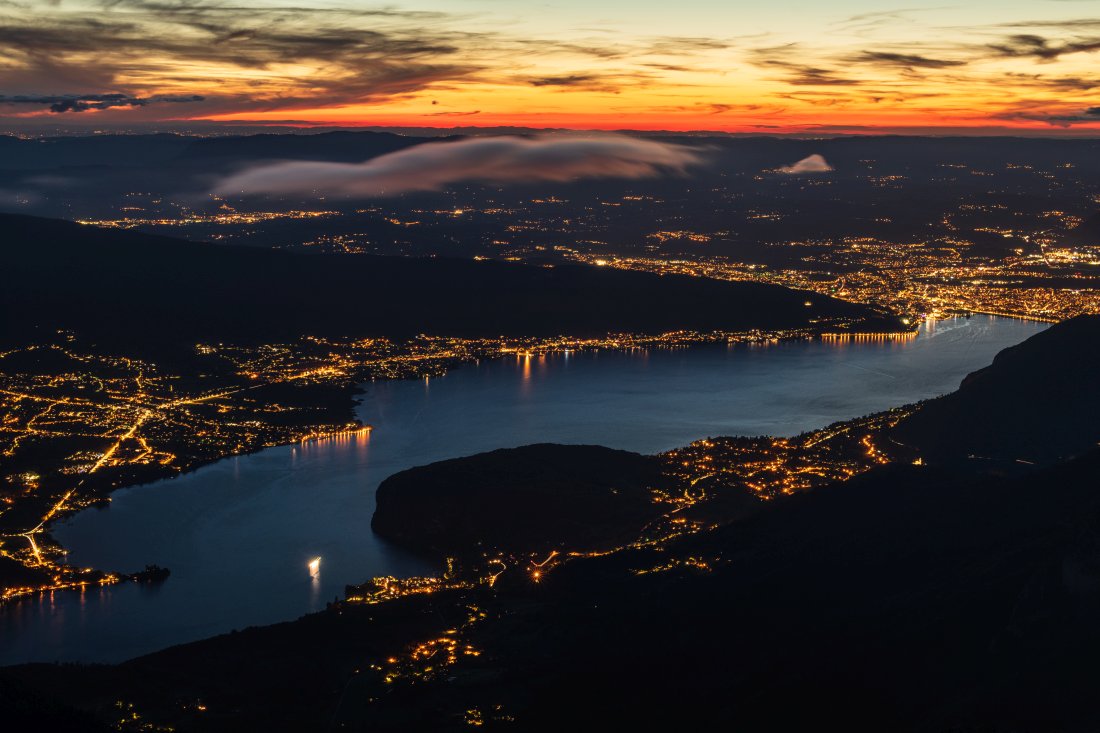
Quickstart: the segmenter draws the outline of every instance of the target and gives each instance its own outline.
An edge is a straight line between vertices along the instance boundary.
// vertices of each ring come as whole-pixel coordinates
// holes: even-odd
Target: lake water
[[[380,382],[368,385],[357,412],[374,429],[371,435],[272,448],[253,455],[230,458],[180,477],[117,492],[109,509],[84,511],[54,529],[75,564],[130,572],[152,562],[172,569],[171,578],[157,587],[125,586],[27,599],[0,609],[0,664],[53,660],[112,662],[238,628],[294,619],[341,595],[345,585],[383,574],[417,574],[434,569],[373,537],[370,528],[375,488],[385,477],[408,467],[487,450],[539,442],[593,443],[642,452],[658,452],[714,435],[791,435],[833,422],[952,391],[966,374],[989,363],[997,352],[1044,329],[1044,324],[977,316],[924,326],[917,337],[906,341],[858,343],[795,342],[764,346],[714,346],[504,358],[464,366],[431,381]],[[319,577],[310,578],[305,565],[315,555],[323,558]]]

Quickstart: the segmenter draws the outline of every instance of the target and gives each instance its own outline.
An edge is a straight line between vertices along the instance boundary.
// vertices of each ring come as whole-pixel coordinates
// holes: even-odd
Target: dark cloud
[[[680,37],[670,36],[653,38],[644,43],[640,51],[648,54],[659,55],[683,55],[703,51],[723,50],[730,47],[730,43],[720,39],[704,37]]]
[[[577,40],[570,42],[549,42],[542,40],[528,39],[516,41],[518,45],[527,46],[542,52],[565,53],[592,57],[601,60],[620,60],[633,61],[646,56],[666,56],[690,58],[704,52],[724,50],[732,46],[723,38],[666,36],[644,38],[634,42],[623,42],[619,37],[609,40],[602,38]],[[655,62],[642,65],[654,68],[663,68],[667,65]],[[668,64],[671,70],[686,70],[682,65]]]
[[[1061,112],[1046,112],[1037,106],[1033,108],[1022,107],[995,115],[995,119],[1010,120],[1022,120],[1042,122],[1052,126],[1066,128],[1079,124],[1086,123],[1096,124],[1100,122],[1100,107],[1088,108],[1078,113],[1073,111]]]
[[[1053,28],[1078,32],[1085,28],[1095,28],[1100,27],[1100,18],[1074,18],[1076,19],[1060,20],[1024,21],[1005,23],[998,24],[998,27],[1005,28]]]
[[[620,93],[624,87],[637,87],[646,85],[654,80],[655,76],[649,72],[639,71],[610,71],[602,74],[584,73],[527,78],[525,82],[536,87],[558,87],[564,89],[576,89],[595,92]]]
[[[588,56],[601,60],[615,60],[627,58],[634,54],[634,49],[624,45],[592,43],[561,43],[547,44],[544,40],[519,40],[516,45],[525,46],[532,50],[542,52],[549,51]]]
[[[128,107],[143,106],[147,101],[121,94],[105,94],[103,95],[86,95],[42,96],[26,95],[0,96],[0,103],[12,105],[26,105],[47,106],[52,113],[78,112],[107,109],[117,107]]]
[[[193,103],[205,101],[205,97],[198,95],[161,95],[144,98],[118,93],[106,94],[70,95],[0,95],[0,104],[48,106],[51,113],[81,112],[129,107],[143,107],[150,104],[161,103]]]
[[[830,107],[842,102],[849,101],[854,98],[846,98],[838,95],[832,92],[823,92],[802,91],[795,93],[790,93],[775,95],[780,98],[817,106],[823,106]]]
[[[854,86],[860,84],[859,81],[845,77],[836,70],[804,62],[807,52],[797,44],[787,44],[782,46],[759,48],[750,51],[750,62],[759,68],[775,70],[783,74],[778,80],[797,86]]]
[[[1015,58],[1026,57],[1034,58],[1038,60],[1049,61],[1055,60],[1064,55],[1083,52],[1091,52],[1100,50],[1100,37],[1081,38],[1070,41],[1052,41],[1042,36],[1031,34],[1018,34],[1010,36],[999,43],[989,45],[988,48],[998,56]]]
[[[901,99],[898,91],[902,85],[932,71],[944,71],[937,79],[947,88],[966,87],[975,83],[996,83],[996,76],[946,75],[948,71],[983,61],[1002,58],[1032,59],[1043,62],[1053,62],[1066,55],[1100,51],[1100,36],[1076,34],[1072,37],[1049,37],[1037,34],[1017,33],[992,43],[915,43],[889,50],[865,49],[846,54],[824,51],[820,48],[796,43],[753,49],[749,52],[749,60],[755,67],[783,72],[773,80],[801,87],[865,87],[871,84],[898,86],[888,94],[879,94],[872,101]],[[1096,86],[1096,81],[1086,77],[1047,77],[1005,73],[1002,78],[1027,86],[1058,91],[1088,90]],[[872,12],[851,18],[846,23],[867,23],[875,25],[888,21],[895,22],[914,10]],[[877,67],[885,73],[894,72],[891,76],[872,81],[844,71],[852,65]],[[1097,25],[1100,21],[1089,20],[1078,27],[1069,22],[1049,22],[1047,27],[1077,31]],[[999,26],[987,26],[984,31],[1001,33],[996,29],[1017,26],[1006,24]],[[1032,24],[1020,23],[1021,28]]]
[[[429,113],[423,116],[440,117],[456,117],[471,116],[480,114],[481,110],[474,110],[472,111],[444,111]]]
[[[687,72],[698,71],[696,69],[682,65],[655,63],[644,63],[642,66],[662,71],[677,72]]]
[[[1005,76],[1014,85],[1053,91],[1088,91],[1100,87],[1100,78],[1070,77],[1052,77],[1036,74],[1030,74],[1010,73]]]
[[[658,105],[644,108],[640,111],[655,113],[676,113],[685,112],[697,115],[718,115],[730,112],[737,112],[751,114],[755,117],[766,115],[774,115],[782,112],[786,109],[783,105],[767,104],[736,104],[697,102],[692,104],[670,105]]]
[[[885,66],[912,69],[916,68],[937,69],[966,65],[967,61],[942,59],[913,54],[872,51],[865,51],[849,59],[856,63],[866,63]]]
[[[530,80],[529,83],[534,86],[576,86],[580,85],[587,86],[600,80],[600,77],[592,74],[575,74],[571,75],[567,75],[544,77]]]
[[[786,72],[783,80],[790,84],[798,86],[851,86],[860,85],[860,81],[840,76],[835,70],[822,68],[816,66],[775,62],[770,62],[772,67],[782,69]]]
[[[357,164],[293,161],[259,166],[234,175],[222,181],[214,190],[221,195],[279,193],[313,194],[320,196],[369,197],[441,189],[455,182],[470,181],[493,183],[546,181],[563,182],[586,178],[647,178],[669,173],[683,173],[690,166],[702,161],[694,148],[620,135],[565,135],[533,137],[482,137],[450,142],[426,143]]]
[[[205,96],[195,94],[193,95],[158,95],[150,98],[150,101],[158,102],[179,103],[192,103],[205,101]]]

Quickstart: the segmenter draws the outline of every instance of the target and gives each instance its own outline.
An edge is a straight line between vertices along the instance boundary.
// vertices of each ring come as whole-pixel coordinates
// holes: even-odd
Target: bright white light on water
[[[308,562],[308,567],[309,573],[311,577],[318,577],[320,570],[321,557],[317,557]]]

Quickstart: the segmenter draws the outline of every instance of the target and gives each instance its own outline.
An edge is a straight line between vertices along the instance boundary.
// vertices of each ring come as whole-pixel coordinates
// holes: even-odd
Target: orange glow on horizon
[[[763,6],[683,0],[674,7],[646,0],[609,0],[601,4],[557,0],[552,12],[507,0],[398,0],[380,13],[326,0],[259,0],[233,4],[202,3],[184,12],[159,12],[136,3],[104,6],[91,0],[68,0],[62,3],[14,7],[6,21],[22,40],[0,50],[8,89],[0,89],[0,121],[16,126],[77,123],[101,126],[193,122],[300,127],[513,127],[597,130],[696,130],[762,134],[957,130],[1094,134],[1100,131],[1100,113],[1092,82],[1100,45],[1084,31],[1100,23],[1075,9],[1020,0],[976,0],[951,8],[929,2],[886,11],[870,0],[783,0]],[[56,28],[65,28],[82,41],[58,50],[50,46]]]
[[[819,134],[842,133],[893,134],[910,130],[943,130],[950,133],[971,131],[984,133],[999,130],[1007,134],[1015,132],[1069,133],[1070,128],[1054,128],[1040,121],[1001,120],[970,117],[946,120],[925,115],[899,115],[887,119],[882,116],[853,114],[826,122],[796,121],[765,125],[746,121],[718,121],[710,117],[571,113],[549,114],[497,113],[451,119],[447,124],[431,117],[380,113],[364,110],[356,114],[339,114],[323,108],[296,112],[293,120],[285,120],[285,113],[261,115],[242,113],[193,118],[178,118],[176,122],[202,121],[305,129],[331,127],[450,129],[515,127],[529,129],[591,131],[595,132],[628,130],[643,131],[710,132],[757,135],[786,134]],[[1100,131],[1100,122],[1074,125],[1072,132]]]

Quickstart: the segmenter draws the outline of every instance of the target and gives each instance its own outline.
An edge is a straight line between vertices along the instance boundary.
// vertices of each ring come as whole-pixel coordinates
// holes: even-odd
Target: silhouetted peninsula
[[[503,449],[405,470],[385,479],[377,490],[377,507],[371,526],[383,538],[412,549],[442,555],[467,555],[481,551],[547,551],[567,547],[572,550],[604,550],[636,538],[643,526],[662,512],[652,500],[650,489],[670,483],[663,475],[659,458],[599,446],[539,444],[510,449]]]

